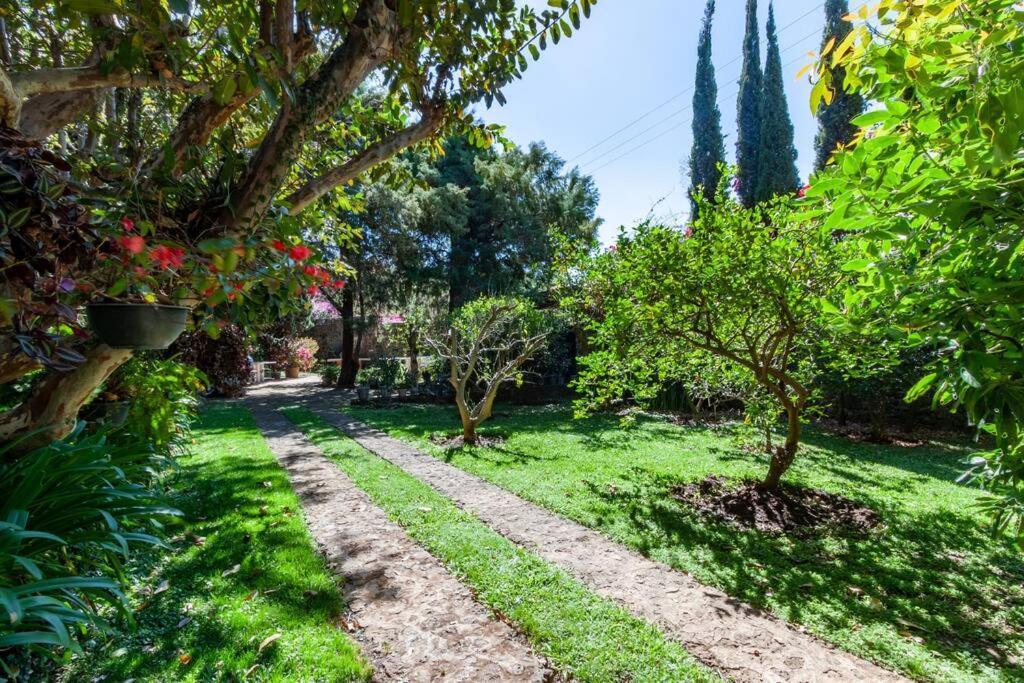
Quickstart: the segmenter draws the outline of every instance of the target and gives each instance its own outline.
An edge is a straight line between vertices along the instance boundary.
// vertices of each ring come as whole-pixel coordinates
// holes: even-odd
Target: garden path
[[[668,636],[683,644],[695,657],[735,681],[904,681],[901,676],[832,646],[683,573],[626,548],[595,531],[553,513],[338,412],[341,397],[331,390],[319,388],[311,378],[259,388],[253,392],[280,404],[302,404],[366,448],[428,484],[514,542],[569,571],[597,593],[618,602],[635,615],[657,625]]]
[[[469,589],[449,573],[440,562],[410,538],[314,445],[307,440],[267,399],[275,385],[267,383],[245,400],[272,451],[286,470],[301,501],[309,529],[331,569],[344,577],[344,592],[348,606],[345,625],[375,668],[374,681],[549,681],[552,672],[543,659],[533,653],[526,639],[475,601]]]

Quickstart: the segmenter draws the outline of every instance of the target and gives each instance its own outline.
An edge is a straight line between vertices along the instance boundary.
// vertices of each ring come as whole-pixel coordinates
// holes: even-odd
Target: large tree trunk
[[[761,488],[768,489],[775,489],[779,487],[782,477],[788,470],[794,461],[799,443],[801,430],[800,419],[800,409],[795,405],[787,403],[786,407],[787,419],[787,436],[783,445],[776,447],[771,459],[768,474],[761,484]]]
[[[414,331],[409,331],[407,338],[410,361],[410,374],[414,384],[418,382],[420,373],[418,358],[419,349],[418,345],[419,337],[418,332]]]
[[[116,349],[102,344],[87,351],[85,362],[72,371],[61,373],[51,371],[33,391],[31,397],[18,407],[0,415],[0,442],[10,443],[31,434],[21,441],[14,452],[19,453],[44,445],[55,439],[62,438],[72,431],[76,423],[79,410],[95,389],[101,385],[115,369],[128,360],[132,354],[132,350]]]
[[[341,370],[337,386],[347,388],[354,387],[357,371],[358,359],[356,358],[354,340],[354,295],[351,287],[346,287],[343,291],[342,305],[341,310],[342,326]]]

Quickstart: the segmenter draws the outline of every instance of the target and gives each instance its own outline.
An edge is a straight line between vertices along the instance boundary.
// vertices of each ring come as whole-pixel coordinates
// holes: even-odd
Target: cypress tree
[[[713,16],[715,9],[715,0],[708,0],[698,46],[698,57],[693,105],[693,119],[692,123],[693,143],[689,161],[691,210],[691,219],[696,218],[698,210],[697,197],[702,196],[709,200],[713,199],[721,178],[719,164],[724,162],[724,143],[721,124],[721,115],[717,102],[717,87],[712,57],[711,32]]]
[[[832,87],[835,94],[831,104],[822,103],[818,110],[819,128],[815,142],[815,170],[822,170],[837,146],[849,143],[858,129],[849,122],[863,112],[864,106],[863,98],[857,93],[846,92],[843,86],[845,78],[845,69],[834,69]],[[827,0],[825,4],[825,24],[822,41],[822,51],[831,39],[835,40],[834,46],[840,44],[853,28],[852,23],[842,18],[848,14],[848,0]]]
[[[756,201],[764,201],[776,195],[794,192],[801,186],[795,162],[797,155],[794,144],[794,129],[790,117],[784,89],[782,66],[773,7],[770,3],[769,8],[767,30],[767,51],[763,81],[763,96],[761,106],[762,123],[757,181],[755,192]]]
[[[748,207],[754,204],[759,167],[757,162],[760,148],[761,128],[762,74],[760,61],[759,32],[757,17],[757,0],[747,0],[746,11],[746,26],[742,54],[743,58],[737,109],[737,132],[736,153],[737,175],[737,193],[742,204]]]

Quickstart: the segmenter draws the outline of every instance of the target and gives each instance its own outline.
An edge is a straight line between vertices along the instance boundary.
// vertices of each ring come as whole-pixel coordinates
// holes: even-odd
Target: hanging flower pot
[[[92,330],[101,341],[114,348],[145,350],[156,350],[168,348],[182,332],[185,328],[189,311],[189,307],[141,303],[91,303],[86,306],[87,317]]]

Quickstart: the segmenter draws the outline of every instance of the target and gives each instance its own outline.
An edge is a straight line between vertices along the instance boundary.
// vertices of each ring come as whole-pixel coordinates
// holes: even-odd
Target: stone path
[[[559,516],[479,478],[338,412],[339,396],[305,381],[264,390],[271,400],[303,404],[374,453],[424,481],[506,537],[578,577],[595,592],[626,607],[630,612],[659,626],[665,634],[683,644],[697,658],[732,679],[742,681],[903,681],[902,677],[827,644],[690,577],[627,548],[590,529]]]
[[[374,681],[519,681],[540,682],[552,679],[552,672],[521,635],[491,615],[487,609],[475,601],[469,589],[450,574],[439,561],[413,541],[334,464],[266,400],[266,393],[245,400],[268,444],[288,474],[301,502],[309,529],[331,569],[343,577],[351,631],[375,669]]]

